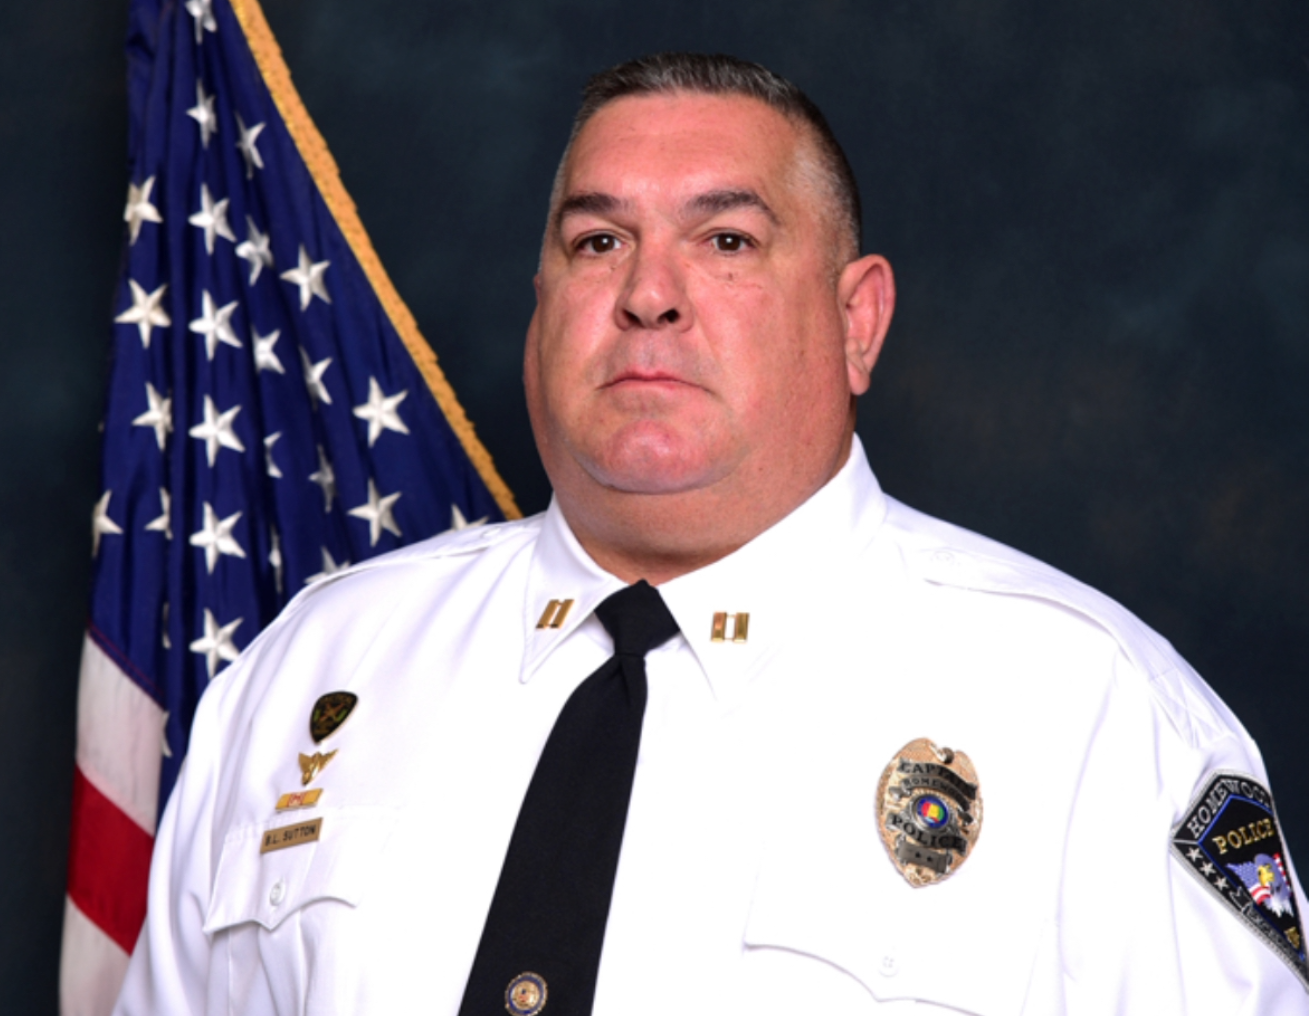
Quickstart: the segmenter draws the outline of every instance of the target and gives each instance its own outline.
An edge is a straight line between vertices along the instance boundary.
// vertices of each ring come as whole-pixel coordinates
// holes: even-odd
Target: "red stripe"
[[[145,918],[148,878],[153,839],[86,779],[79,767],[74,776],[68,894],[77,907],[127,953],[131,954]]]

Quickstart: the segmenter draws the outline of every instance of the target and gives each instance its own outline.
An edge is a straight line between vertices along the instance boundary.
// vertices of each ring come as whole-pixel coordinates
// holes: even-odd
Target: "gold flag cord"
[[[359,217],[356,207],[343,185],[336,162],[298,94],[278,44],[268,24],[258,0],[231,0],[232,6],[267,87],[319,191],[404,344],[465,451],[506,518],[522,517],[512,493],[496,470],[492,458],[481,442],[439,365],[436,356],[420,332],[411,311],[404,303],[377,255]]]

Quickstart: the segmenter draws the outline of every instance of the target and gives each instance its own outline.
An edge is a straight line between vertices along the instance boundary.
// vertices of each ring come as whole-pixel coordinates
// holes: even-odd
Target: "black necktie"
[[[614,641],[614,655],[576,689],[565,704],[546,743],[523,801],[459,1011],[460,1016],[527,1016],[589,1016],[638,753],[647,694],[644,656],[678,632],[678,626],[657,590],[642,580],[606,598],[594,611]]]

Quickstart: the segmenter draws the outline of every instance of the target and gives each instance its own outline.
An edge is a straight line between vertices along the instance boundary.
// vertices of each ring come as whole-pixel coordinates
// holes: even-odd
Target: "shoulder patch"
[[[1172,848],[1175,858],[1206,886],[1209,893],[1231,910],[1287,963],[1305,988],[1309,991],[1309,973],[1302,927],[1286,865],[1286,853],[1269,791],[1247,775],[1228,771],[1215,772],[1190,804],[1180,823],[1173,829]]]

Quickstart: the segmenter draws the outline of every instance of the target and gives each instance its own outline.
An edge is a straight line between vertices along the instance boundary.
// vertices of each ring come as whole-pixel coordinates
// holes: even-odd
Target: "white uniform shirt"
[[[595,1014],[840,1014],[1309,1013],[1309,996],[1288,965],[1169,850],[1172,830],[1212,772],[1230,769],[1267,784],[1256,748],[1230,712],[1162,639],[1113,602],[1028,557],[905,508],[881,493],[858,443],[842,472],[790,516],[729,557],[660,587],[682,633],[648,656],[649,704],[595,998]],[[612,644],[591,610],[623,584],[589,560],[554,505],[535,519],[447,535],[372,561],[307,589],[208,690],[196,716],[187,761],[158,831],[148,914],[117,1012],[127,1014],[456,1014],[520,803],[556,715],[575,687],[609,657]],[[986,807],[977,846],[946,882],[912,889],[892,864],[878,834],[875,795],[881,773],[901,747],[922,736],[970,755]],[[308,718],[318,696],[343,689],[360,697],[352,717],[319,747],[310,742]],[[314,808],[275,813],[278,796],[301,789],[298,753],[338,752],[311,784],[323,794]],[[266,831],[321,818],[319,840],[261,854]],[[712,616],[749,612],[747,641],[711,641]],[[575,601],[560,629],[535,627],[550,599]]]

